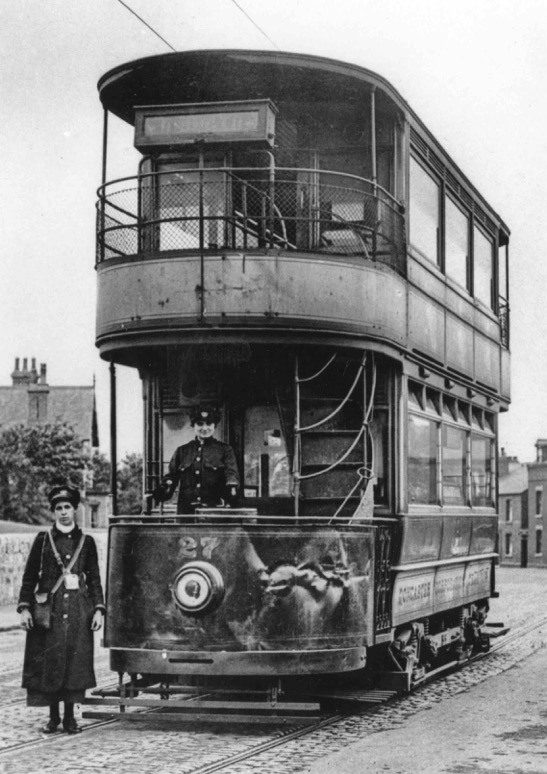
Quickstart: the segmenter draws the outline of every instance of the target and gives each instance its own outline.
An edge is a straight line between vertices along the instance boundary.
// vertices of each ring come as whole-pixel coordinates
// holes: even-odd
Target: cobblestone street
[[[221,770],[230,774],[310,772],[314,774],[363,772],[405,774],[470,774],[474,772],[543,774],[547,769],[547,703],[541,690],[547,678],[547,627],[541,627],[513,646],[420,691],[413,696],[349,718],[341,718],[333,724],[260,754],[249,761],[233,761]],[[254,728],[188,728],[172,724],[162,726],[158,719],[140,723],[112,723],[88,729],[77,738],[60,735],[47,739],[36,732],[44,718],[44,711],[25,707],[23,690],[19,689],[24,637],[20,630],[0,632],[3,659],[0,668],[2,725],[0,735],[0,772],[7,774],[37,774],[41,772],[80,774],[102,771],[124,774],[172,774],[203,771],[222,760],[249,752],[266,741],[281,740],[286,731]],[[547,574],[540,570],[510,569],[498,570],[499,599],[492,602],[491,621],[501,621],[515,627],[543,614]],[[109,672],[106,653],[98,649],[97,676],[100,683],[115,677]]]

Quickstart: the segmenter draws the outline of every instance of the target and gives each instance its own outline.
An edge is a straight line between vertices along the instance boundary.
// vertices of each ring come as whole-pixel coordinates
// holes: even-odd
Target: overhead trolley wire
[[[239,4],[236,0],[230,0],[246,17],[265,38],[279,51],[281,50],[267,34],[261,28],[251,17]]]
[[[148,23],[128,5],[122,0],[116,0],[138,19],[155,35],[166,45],[174,52],[177,50],[164,38]]]

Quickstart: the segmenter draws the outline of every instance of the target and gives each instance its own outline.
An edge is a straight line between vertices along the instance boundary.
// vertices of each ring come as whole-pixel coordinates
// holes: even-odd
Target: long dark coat
[[[79,575],[79,589],[67,590],[63,582],[55,593],[53,599],[51,629],[45,630],[35,626],[27,633],[22,684],[29,692],[29,704],[31,694],[38,694],[36,703],[42,703],[38,695],[42,694],[43,703],[47,703],[47,697],[70,698],[70,694],[82,692],[96,685],[93,663],[93,633],[90,627],[95,609],[104,609],[104,600],[99,571],[96,545],[92,536],[86,535],[81,552],[71,572]],[[32,545],[24,572],[18,606],[18,612],[25,607],[32,609],[35,591],[50,592],[61,575],[61,570],[56,559],[46,532],[40,532]],[[77,525],[68,535],[53,526],[52,535],[59,554],[66,566],[77,549],[82,533]]]

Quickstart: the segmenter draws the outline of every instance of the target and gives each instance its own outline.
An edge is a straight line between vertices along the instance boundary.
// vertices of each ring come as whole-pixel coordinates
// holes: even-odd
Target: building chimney
[[[44,385],[47,383],[46,380],[46,368],[47,368],[45,363],[40,364],[40,384]]]
[[[12,381],[13,386],[20,386],[24,387],[29,385],[31,381],[31,374],[28,370],[28,359],[23,359],[23,369],[20,368],[20,358],[15,358],[15,368],[11,375]]]

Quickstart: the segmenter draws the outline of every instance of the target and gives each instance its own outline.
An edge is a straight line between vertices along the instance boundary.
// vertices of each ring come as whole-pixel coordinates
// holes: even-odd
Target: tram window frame
[[[445,275],[470,292],[471,290],[470,274],[471,254],[471,215],[456,198],[448,192],[445,195],[444,257]],[[465,241],[465,254],[457,255],[458,246],[458,241],[463,237],[463,233],[456,233],[458,229],[455,219],[451,217],[451,213],[455,216],[461,216],[465,221],[466,228]],[[458,262],[463,259],[465,278],[458,269]]]
[[[492,231],[480,222],[472,205],[466,203],[465,197],[460,198],[446,181],[444,173],[440,174],[422,158],[419,152],[413,148],[409,156],[408,173],[408,222],[409,244],[432,263],[443,275],[465,290],[469,296],[499,316],[498,294],[502,303],[508,304],[508,250],[502,251],[502,246]],[[438,188],[436,239],[435,251],[430,249],[433,239],[429,244],[422,242],[416,231],[416,218],[424,209],[424,205],[428,200],[424,185],[419,189],[427,178]],[[465,267],[465,281],[463,281],[463,272],[452,271],[453,257],[452,248],[457,246],[458,238],[454,219],[451,219],[451,212],[455,217],[458,212],[465,218],[467,229]],[[480,248],[488,243],[488,254]],[[430,201],[437,198],[429,196]]]
[[[495,425],[494,416],[481,408],[447,395],[430,387],[425,388],[417,382],[408,379],[408,436],[407,491],[409,506],[436,506],[495,509]],[[415,497],[421,491],[413,478],[411,458],[413,441],[412,436],[413,417],[435,423],[437,427],[437,499],[434,503],[432,498],[421,500]],[[457,474],[458,484],[448,482],[448,478],[453,479],[455,474],[449,474],[447,446],[451,430],[460,431],[460,460],[462,464],[462,472]],[[427,397],[424,409],[419,408],[413,397],[421,391],[425,393]],[[447,490],[449,486],[459,486],[461,494],[458,498]],[[483,454],[477,452],[479,443],[485,445]],[[415,487],[414,497],[412,493],[413,483]]]
[[[475,220],[473,224],[473,258],[472,262],[473,268],[473,279],[472,283],[474,299],[485,305],[490,309],[494,309],[494,283],[495,279],[494,258],[494,254],[495,241],[492,235],[488,232]],[[478,270],[481,263],[489,264],[489,269],[483,273],[488,278],[479,283],[480,276]],[[479,249],[479,244],[483,244],[487,245],[488,253],[483,255]]]
[[[409,166],[409,240],[412,246],[441,270],[442,266],[441,235],[443,199],[443,188],[441,179],[425,167],[415,156],[411,155]],[[435,235],[432,239],[432,230],[427,230],[436,220]],[[432,184],[435,188],[430,187],[429,194],[425,189],[427,184]],[[423,239],[424,227],[429,238]],[[424,205],[429,201],[431,206],[430,211]],[[436,196],[432,193],[436,190]],[[422,175],[421,180],[418,175]]]

